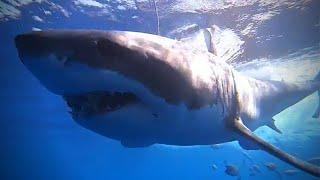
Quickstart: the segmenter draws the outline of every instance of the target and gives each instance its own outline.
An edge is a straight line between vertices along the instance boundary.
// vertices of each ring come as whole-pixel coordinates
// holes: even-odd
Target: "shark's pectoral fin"
[[[242,136],[246,138],[247,140],[251,141],[264,150],[284,161],[292,165],[297,168],[307,172],[317,177],[320,177],[320,168],[305,161],[299,159],[281,150],[257,136],[250,130],[244,125],[240,117],[235,117],[232,122],[234,129]]]

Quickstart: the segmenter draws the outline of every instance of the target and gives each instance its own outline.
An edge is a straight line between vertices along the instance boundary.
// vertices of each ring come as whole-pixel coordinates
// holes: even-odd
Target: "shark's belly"
[[[224,122],[222,109],[216,106],[203,108],[196,110],[190,110],[182,106],[174,106],[158,111],[153,111],[142,104],[133,104],[114,112],[103,114],[99,114],[88,117],[73,117],[77,122],[84,127],[104,136],[124,142],[132,142],[138,146],[149,145],[157,143],[161,144],[176,145],[201,145],[214,144],[228,142],[233,140],[232,132],[227,129]]]

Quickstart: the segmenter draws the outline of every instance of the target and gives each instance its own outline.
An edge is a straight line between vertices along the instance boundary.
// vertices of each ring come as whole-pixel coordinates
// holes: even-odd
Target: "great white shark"
[[[260,80],[245,76],[233,69],[234,68],[207,50],[194,48],[184,42],[144,33],[120,31],[76,30],[47,30],[16,35],[15,42],[21,61],[40,81],[49,91],[62,96],[70,108],[73,119],[82,126],[104,136],[120,141],[125,147],[146,147],[156,143],[181,146],[218,144],[237,140],[244,149],[261,149],[304,171],[320,178],[320,168],[307,162],[290,155],[265,141],[252,132],[257,128],[266,125],[279,132],[272,117],[320,88],[319,78],[315,80],[297,84],[278,81]]]

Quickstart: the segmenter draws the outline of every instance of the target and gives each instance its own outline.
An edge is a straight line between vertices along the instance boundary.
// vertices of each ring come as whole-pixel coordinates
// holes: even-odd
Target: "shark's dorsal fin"
[[[210,29],[209,29],[205,28],[207,29],[203,29],[203,33],[207,49],[209,52],[215,55],[217,55],[217,51],[214,43],[214,33],[210,31],[212,30]]]
[[[238,35],[230,29],[226,28],[227,29],[220,29],[217,25],[212,25],[212,26],[198,30],[198,31],[189,34],[189,35],[179,39],[179,41],[185,43],[187,47],[191,46],[195,49],[201,50],[209,52],[215,56],[217,60],[223,61],[229,64],[233,64],[243,52],[242,46],[244,43]]]
[[[215,55],[217,55],[217,52],[215,47],[215,43],[213,38],[213,34],[211,30],[207,28],[206,29],[202,29],[199,31],[193,34],[192,36],[180,39],[181,42],[188,44],[188,46],[192,46],[197,49],[204,50],[202,51],[207,51]]]

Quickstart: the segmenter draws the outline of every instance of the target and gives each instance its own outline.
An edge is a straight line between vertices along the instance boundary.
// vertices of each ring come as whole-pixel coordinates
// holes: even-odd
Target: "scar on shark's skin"
[[[243,149],[261,149],[298,168],[320,178],[320,171],[319,167],[298,159],[272,145],[255,135],[252,131],[265,125],[280,133],[280,129],[275,126],[273,116],[284,110],[320,88],[320,75],[312,82],[305,82],[301,84],[292,84],[282,81],[258,80],[235,71],[232,66],[221,60],[214,54],[215,50],[213,39],[214,31],[210,31],[207,35],[211,41],[207,49],[199,49],[189,46],[184,42],[153,35],[143,33],[120,31],[76,30],[52,30],[34,32],[18,35],[15,39],[16,46],[22,63],[31,71],[48,90],[63,97],[71,111],[72,118],[80,125],[101,135],[120,141],[124,147],[146,147],[156,143],[182,146],[219,144],[237,140]],[[319,105],[314,116],[319,116]]]

